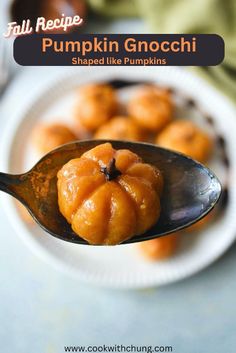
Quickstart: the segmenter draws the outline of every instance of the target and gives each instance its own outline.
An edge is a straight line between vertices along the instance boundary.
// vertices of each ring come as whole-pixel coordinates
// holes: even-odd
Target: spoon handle
[[[13,175],[4,173],[0,173],[0,191],[6,192],[7,193],[15,197],[15,198],[19,198],[18,191],[19,188],[22,183],[22,176],[20,175]]]

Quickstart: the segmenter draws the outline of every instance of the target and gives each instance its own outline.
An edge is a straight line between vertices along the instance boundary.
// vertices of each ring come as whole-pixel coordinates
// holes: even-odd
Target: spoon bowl
[[[221,193],[221,186],[219,180],[208,168],[186,156],[148,143],[140,143],[109,140],[87,140],[70,143],[62,146],[52,151],[43,157],[29,172],[19,175],[13,175],[0,173],[0,190],[4,191],[13,196],[21,202],[27,208],[34,219],[44,230],[53,236],[62,240],[80,244],[89,244],[75,233],[59,211],[57,193],[57,173],[69,160],[80,157],[83,153],[98,145],[109,141],[115,149],[128,149],[137,154],[147,163],[154,165],[162,172],[164,179],[164,186],[163,195],[161,201],[161,214],[159,219],[155,226],[142,235],[132,237],[122,244],[132,243],[147,240],[166,235],[189,226],[198,221],[213,209],[220,197]]]

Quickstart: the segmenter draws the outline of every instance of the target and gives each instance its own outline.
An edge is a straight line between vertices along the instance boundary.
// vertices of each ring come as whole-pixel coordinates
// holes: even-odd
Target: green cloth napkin
[[[150,32],[159,33],[216,33],[220,35],[224,38],[226,50],[224,63],[216,67],[199,68],[197,70],[210,80],[213,84],[232,97],[236,101],[236,0],[87,0],[93,11],[101,15],[115,18],[127,16],[138,16],[144,19],[150,27]]]

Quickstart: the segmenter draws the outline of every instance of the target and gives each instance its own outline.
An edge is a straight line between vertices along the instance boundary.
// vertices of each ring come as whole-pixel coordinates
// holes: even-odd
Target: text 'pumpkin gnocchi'
[[[99,244],[114,245],[122,242],[135,235],[142,234],[154,225],[157,221],[160,215],[160,196],[163,185],[163,180],[160,172],[156,167],[143,163],[139,156],[128,150],[115,150],[109,142],[98,146],[86,152],[79,158],[71,160],[66,164],[62,168],[58,173],[58,200],[60,211],[71,225],[74,232],[91,244]]]

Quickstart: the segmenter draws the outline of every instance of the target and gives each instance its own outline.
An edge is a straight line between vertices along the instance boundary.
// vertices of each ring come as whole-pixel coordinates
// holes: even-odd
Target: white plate
[[[183,94],[194,98],[202,109],[214,118],[217,130],[227,139],[228,156],[230,160],[230,180],[228,181],[230,193],[229,203],[223,217],[219,219],[198,236],[188,236],[183,239],[181,248],[176,255],[169,260],[162,262],[150,263],[141,258],[133,245],[119,246],[110,248],[102,247],[90,247],[71,244],[60,241],[43,232],[38,226],[29,226],[21,219],[12,198],[7,195],[1,194],[1,201],[3,201],[6,212],[15,228],[16,232],[35,253],[57,268],[79,279],[93,284],[119,288],[137,288],[161,285],[182,279],[199,271],[210,264],[226,251],[236,237],[235,215],[236,211],[236,189],[234,181],[236,177],[236,141],[235,137],[236,125],[235,110],[231,103],[203,81],[185,70],[173,67],[144,67],[140,67],[66,68],[36,68],[28,69],[18,77],[7,94],[1,110],[1,117],[7,117],[7,124],[1,146],[1,155],[0,166],[1,170],[14,173],[18,173],[32,166],[34,157],[30,145],[25,143],[35,123],[41,119],[46,120],[70,115],[70,111],[75,87],[89,81],[102,81],[117,78],[148,80],[154,80],[163,85],[171,86]]]

